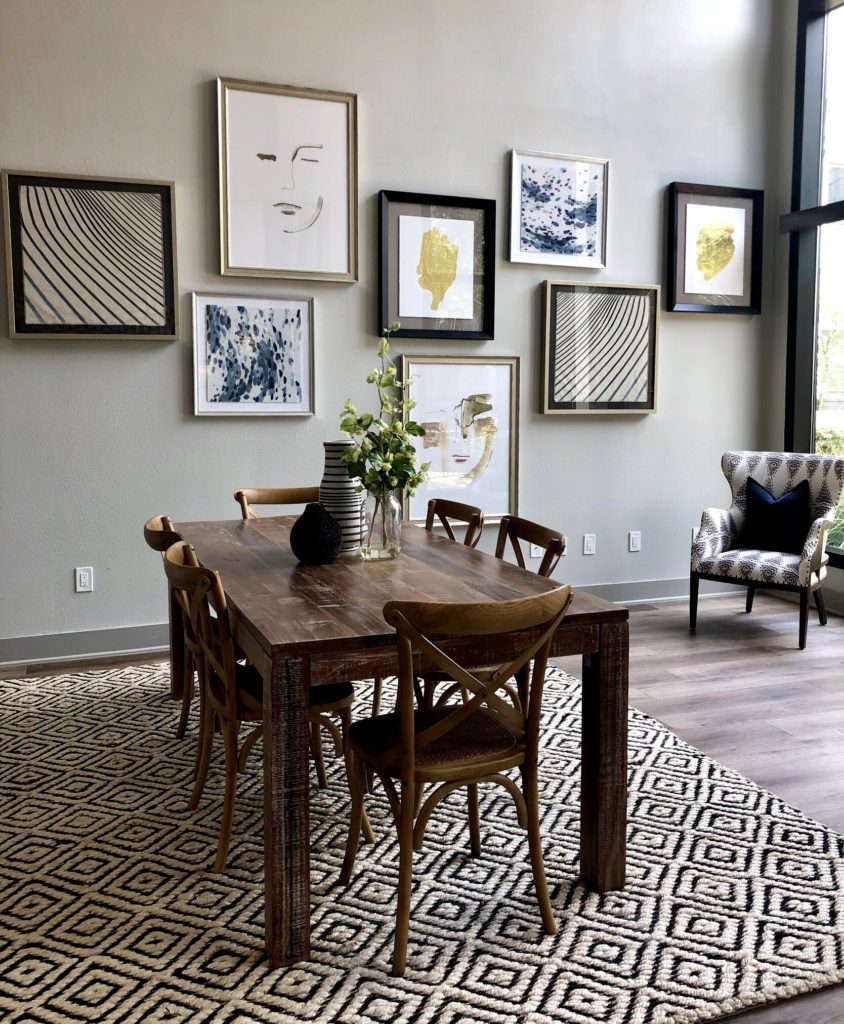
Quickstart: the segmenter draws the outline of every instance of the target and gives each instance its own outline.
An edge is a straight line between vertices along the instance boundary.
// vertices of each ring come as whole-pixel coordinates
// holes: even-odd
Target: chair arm
[[[832,518],[822,517],[817,519],[812,523],[801,553],[801,560],[809,562],[810,572],[815,573],[820,569],[824,558],[827,538],[828,533],[833,524]]]
[[[729,549],[738,535],[733,515],[728,510],[712,508],[703,510],[701,524],[692,545],[692,564],[721,553]]]

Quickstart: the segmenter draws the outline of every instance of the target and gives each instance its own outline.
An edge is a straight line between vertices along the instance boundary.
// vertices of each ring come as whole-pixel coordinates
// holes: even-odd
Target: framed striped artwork
[[[656,411],[659,286],[585,284],[578,282],[545,281],[543,288],[544,321],[540,412],[545,414],[620,413],[652,413]]]
[[[175,340],[178,336],[174,188],[173,182],[121,179],[3,170],[2,175],[10,337],[41,339],[99,339],[136,337],[151,340]]]

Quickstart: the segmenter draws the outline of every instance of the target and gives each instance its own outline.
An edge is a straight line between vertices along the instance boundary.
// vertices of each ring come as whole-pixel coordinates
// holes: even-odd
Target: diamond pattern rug
[[[841,915],[844,839],[685,743],[647,715],[631,710],[628,883],[624,891],[598,896],[577,884],[580,683],[552,669],[546,691],[540,783],[546,867],[559,930],[553,938],[542,931],[532,886],[525,834],[517,827],[512,802],[498,786],[481,792],[483,851],[479,860],[469,857],[464,794],[452,794],[436,810],[415,863],[407,976],[389,977],[397,878],[397,845],[383,794],[378,787],[367,804],[379,842],[361,846],[350,887],[337,886],[349,807],[339,760],[329,761],[329,790],[312,792],[313,960],[288,970],[270,969],[263,955],[261,760],[256,755],[241,780],[228,871],[222,877],[211,872],[222,797],[221,749],[198,811],[186,812],[195,735],[174,739],[177,707],[169,698],[166,666],[151,664],[0,683],[0,1020],[22,1024],[87,1022],[249,1024],[253,1022],[363,1022],[659,1024],[705,1021],[844,980]],[[372,697],[363,682],[356,711],[365,714]]]

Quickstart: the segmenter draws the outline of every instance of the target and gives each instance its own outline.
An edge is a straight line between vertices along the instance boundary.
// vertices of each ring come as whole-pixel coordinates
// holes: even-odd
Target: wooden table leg
[[[273,660],[271,682],[264,685],[264,835],[266,950],[272,966],[287,966],[310,957],[309,793],[308,758],[308,658],[287,657]]]
[[[581,877],[588,887],[599,892],[622,888],[625,881],[627,803],[627,726],[629,635],[627,622],[601,625],[599,651],[584,656],[582,715],[581,817],[580,864]]]
[[[169,623],[170,657],[170,679],[171,697],[176,700],[180,700],[182,696],[186,677],[186,655],[184,639],[183,614],[172,587],[168,587]]]

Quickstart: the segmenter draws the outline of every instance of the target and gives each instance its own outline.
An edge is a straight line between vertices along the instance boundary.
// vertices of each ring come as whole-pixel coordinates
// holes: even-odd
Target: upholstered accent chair
[[[809,594],[813,594],[821,625],[826,625],[826,614],[821,589],[827,570],[826,538],[833,521],[844,481],[844,457],[774,452],[726,451],[720,465],[733,493],[730,509],[709,508],[703,511],[700,528],[692,544],[690,578],[690,630],[696,630],[699,579],[733,583],[747,587],[746,611],[750,613],[757,586],[798,592],[800,596],[799,648],[805,648],[808,622]],[[806,536],[799,551],[780,551],[742,545],[742,534],[746,519],[748,478],[761,485],[777,500],[803,481],[808,481],[809,505]]]

